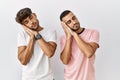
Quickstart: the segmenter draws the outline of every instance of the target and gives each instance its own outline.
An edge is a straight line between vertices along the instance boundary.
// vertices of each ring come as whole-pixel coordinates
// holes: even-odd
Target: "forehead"
[[[26,17],[23,21],[24,22],[30,19],[29,18],[29,17],[34,15],[32,14],[30,14],[30,15]]]
[[[65,16],[65,18],[64,16],[62,20],[66,22],[66,21],[70,20],[73,16],[76,16],[74,14],[70,12],[70,13]]]

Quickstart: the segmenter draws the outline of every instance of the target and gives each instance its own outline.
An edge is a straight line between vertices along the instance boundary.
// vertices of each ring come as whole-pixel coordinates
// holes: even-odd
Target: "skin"
[[[30,16],[23,20],[22,25],[22,26],[27,33],[30,37],[30,40],[27,46],[22,46],[18,47],[18,58],[21,63],[21,64],[26,65],[30,60],[33,53],[34,47],[35,37],[38,33],[39,31],[44,30],[40,25],[39,27],[39,22],[35,13],[32,13]],[[50,42],[52,41],[47,42],[42,38],[41,38],[37,40],[40,47],[44,53],[44,54],[50,58],[54,55],[57,45],[55,42]]]
[[[66,16],[62,18],[62,20],[61,24],[66,35],[66,41],[63,51],[61,53],[60,58],[63,63],[63,64],[67,65],[71,59],[71,53],[72,47],[71,49],[72,40],[74,39],[76,41],[77,45],[82,52],[83,52],[86,57],[91,58],[94,54],[96,50],[99,46],[97,43],[91,42],[87,43],[89,42],[86,42],[83,40],[82,39],[77,33],[81,32],[83,28],[80,26],[80,23],[75,15],[71,12],[70,13],[66,15]]]

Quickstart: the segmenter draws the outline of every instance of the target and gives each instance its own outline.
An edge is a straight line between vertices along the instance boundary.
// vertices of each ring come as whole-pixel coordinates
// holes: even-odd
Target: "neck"
[[[84,30],[86,28],[78,28],[80,29],[76,31],[77,34],[81,34]]]
[[[35,30],[38,32],[42,30],[44,28],[40,26]]]

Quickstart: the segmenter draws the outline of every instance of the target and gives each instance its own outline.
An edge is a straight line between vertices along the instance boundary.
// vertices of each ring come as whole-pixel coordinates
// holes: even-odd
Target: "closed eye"
[[[28,21],[27,20],[22,23],[24,24],[28,24]]]
[[[71,22],[71,20],[69,20],[65,23],[68,24],[72,23]]]

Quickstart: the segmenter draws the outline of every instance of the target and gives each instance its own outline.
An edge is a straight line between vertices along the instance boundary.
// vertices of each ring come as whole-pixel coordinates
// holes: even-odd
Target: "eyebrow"
[[[26,22],[27,20],[26,19],[31,17],[31,13],[27,18],[22,21],[22,23]]]
[[[75,17],[76,19],[76,16],[72,16],[72,18]]]

